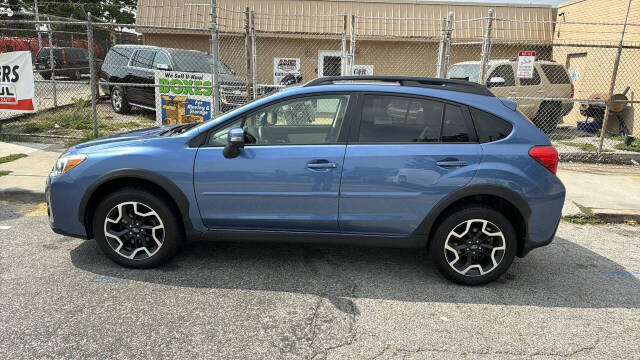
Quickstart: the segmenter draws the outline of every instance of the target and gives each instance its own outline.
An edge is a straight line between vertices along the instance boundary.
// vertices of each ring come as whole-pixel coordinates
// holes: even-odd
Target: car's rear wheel
[[[133,188],[125,188],[111,194],[102,200],[97,207],[93,221],[93,227],[96,241],[103,252],[115,262],[126,267],[143,268],[150,268],[158,266],[166,262],[177,253],[184,239],[184,231],[176,212],[170,204],[145,189]]]
[[[71,79],[74,80],[81,80],[82,76],[81,71],[79,69],[75,69],[77,70],[74,70],[71,76]]]
[[[539,109],[537,113],[532,120],[534,124],[546,134],[548,135],[555,131],[562,116],[562,106],[560,103],[548,102],[544,102]]]
[[[517,238],[514,228],[507,218],[493,208],[479,204],[459,209],[449,214],[438,226],[430,243],[430,254],[435,265],[441,274],[451,281],[465,285],[481,285],[493,281],[505,273],[510,266],[515,256],[517,248]]]
[[[122,87],[116,86],[111,91],[111,102],[113,110],[117,113],[122,114],[128,114],[131,110],[131,106],[128,101],[128,99],[124,90]]]

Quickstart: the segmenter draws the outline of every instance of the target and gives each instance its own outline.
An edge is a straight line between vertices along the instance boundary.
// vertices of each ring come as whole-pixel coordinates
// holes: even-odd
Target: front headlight
[[[57,161],[54,167],[53,172],[54,176],[58,176],[65,173],[78,165],[87,159],[87,155],[81,154],[77,154],[75,155],[61,156]]]

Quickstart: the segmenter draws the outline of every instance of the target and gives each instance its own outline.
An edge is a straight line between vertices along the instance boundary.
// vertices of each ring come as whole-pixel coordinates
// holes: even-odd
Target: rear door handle
[[[314,170],[318,170],[331,169],[337,168],[337,163],[331,162],[327,160],[317,160],[307,163],[307,168]]]
[[[467,166],[468,164],[467,162],[455,159],[444,159],[435,163],[437,164],[435,165],[445,168],[455,168]]]

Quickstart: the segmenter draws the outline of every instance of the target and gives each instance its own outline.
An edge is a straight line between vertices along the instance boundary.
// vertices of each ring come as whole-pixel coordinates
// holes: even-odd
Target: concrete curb
[[[44,193],[40,192],[33,192],[25,190],[0,190],[0,200],[9,201],[16,201],[28,203],[40,203],[46,201]]]

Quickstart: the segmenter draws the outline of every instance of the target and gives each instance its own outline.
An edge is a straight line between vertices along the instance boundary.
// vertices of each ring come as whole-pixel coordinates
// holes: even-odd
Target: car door
[[[346,152],[341,187],[339,209],[339,228],[341,232],[396,235],[408,235],[416,229],[436,203],[448,194],[464,186],[471,181],[481,160],[481,151],[468,110],[465,106],[425,98],[382,94],[366,94],[362,103],[359,121],[350,134]]]
[[[127,77],[130,83],[145,84],[149,85],[154,83],[154,77],[153,62],[156,54],[156,50],[144,49],[139,49],[134,52],[132,59],[129,64]],[[155,88],[151,86],[145,87],[135,87],[127,88],[127,93],[130,102],[152,107],[155,106]]]
[[[540,105],[541,101],[534,98],[542,98],[545,96],[543,87],[541,81],[538,65],[534,66],[534,70],[532,78],[518,78],[519,86],[519,90],[518,92],[520,97],[532,98],[534,99],[526,99],[518,100],[518,107],[521,112],[531,120],[535,115]]]
[[[346,145],[346,135],[344,131],[353,96],[345,93],[310,95],[279,101],[242,115],[210,132],[206,145],[198,150],[194,166],[194,187],[203,223],[209,228],[218,228],[333,232],[337,230],[338,200],[340,181]],[[236,158],[226,159],[222,153],[228,130],[241,126],[245,131],[245,145]]]

